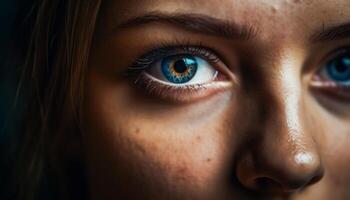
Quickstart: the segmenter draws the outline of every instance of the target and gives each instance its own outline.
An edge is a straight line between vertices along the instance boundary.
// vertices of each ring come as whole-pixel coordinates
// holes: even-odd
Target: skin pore
[[[349,91],[328,87],[317,77],[322,76],[322,67],[337,54],[338,50],[350,45],[350,28],[343,25],[350,23],[350,2],[346,0],[327,1],[323,0],[166,0],[147,0],[139,1],[105,0],[102,4],[87,71],[84,111],[83,149],[91,199],[283,199],[308,200],[349,199],[350,175],[349,169],[350,157],[350,116]],[[217,80],[203,88],[190,90],[160,86],[159,81],[151,81],[140,74],[146,71],[151,74],[152,70],[146,69],[135,74],[129,72],[137,59],[164,46],[173,48],[180,47],[180,55],[199,48],[196,53],[205,60],[205,56],[199,51],[206,49],[206,54],[215,55],[215,60],[206,59],[207,63],[218,71]],[[154,60],[156,64],[163,56]]]

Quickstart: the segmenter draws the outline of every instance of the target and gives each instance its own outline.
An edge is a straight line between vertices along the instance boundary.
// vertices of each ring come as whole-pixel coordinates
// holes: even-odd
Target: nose
[[[284,87],[281,83],[271,92],[267,92],[264,98],[258,97],[257,109],[263,108],[264,114],[259,118],[257,117],[250,127],[246,134],[254,135],[242,145],[242,149],[236,164],[236,176],[240,183],[247,189],[261,192],[288,193],[297,191],[318,182],[323,176],[324,171],[321,160],[314,137],[315,132],[311,125],[306,123],[306,110],[300,92],[294,87]]]
[[[319,181],[323,175],[323,170],[320,161],[315,153],[308,151],[293,153],[292,149],[290,153],[277,148],[285,148],[282,144],[275,144],[277,146],[264,147],[258,147],[254,152],[246,154],[244,159],[242,159],[237,168],[237,175],[238,179],[243,186],[250,190],[266,193],[291,193],[307,187]],[[280,145],[280,147],[276,147]]]

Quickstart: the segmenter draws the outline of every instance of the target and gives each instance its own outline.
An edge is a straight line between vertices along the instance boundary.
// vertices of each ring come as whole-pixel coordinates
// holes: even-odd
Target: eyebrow
[[[259,30],[252,26],[246,25],[240,25],[236,23],[211,17],[206,15],[198,14],[180,14],[182,13],[171,14],[154,12],[144,15],[135,17],[127,20],[118,25],[115,29],[121,29],[141,25],[152,23],[162,23],[174,25],[189,31],[197,33],[210,35],[222,37],[232,40],[250,40],[256,37],[259,31]]]
[[[334,26],[327,28],[326,28],[324,23],[322,29],[322,30],[315,34],[311,37],[311,41],[316,43],[317,42],[324,42],[338,40],[348,38],[350,38],[350,23],[346,23],[340,25]]]
[[[219,19],[209,16],[201,14],[196,14],[176,13],[172,14],[160,12],[151,12],[146,14],[128,19],[116,26],[115,30],[120,29],[142,25],[153,23],[161,23],[170,24],[181,28],[185,30],[190,31],[197,33],[202,34],[212,35],[225,38],[231,40],[251,40],[256,38],[260,32],[258,28],[251,25],[243,25],[230,21]],[[326,28],[324,22],[321,30],[310,36],[310,41],[313,43],[325,42],[343,39],[350,38],[350,23],[346,23],[339,25]]]

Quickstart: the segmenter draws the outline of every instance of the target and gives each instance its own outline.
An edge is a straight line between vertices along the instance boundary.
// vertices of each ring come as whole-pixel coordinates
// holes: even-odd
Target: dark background
[[[14,63],[15,61],[13,54],[13,39],[15,23],[15,18],[17,10],[17,0],[0,0],[0,198],[5,189],[8,182],[8,175],[11,167],[8,161],[15,159],[11,154],[12,151],[10,147],[11,141],[15,136],[15,130],[18,125],[18,117],[20,114],[18,107],[14,103],[16,88],[16,71]]]
[[[17,5],[15,0],[0,0],[0,146],[7,142],[6,139],[10,137],[10,131],[16,126],[10,118],[16,114],[14,111],[15,107],[14,101],[14,97],[16,89],[16,80],[15,76],[16,70],[14,65],[14,61],[13,55],[11,56],[13,52],[13,40],[12,36],[14,35],[14,23],[16,12],[16,5]]]

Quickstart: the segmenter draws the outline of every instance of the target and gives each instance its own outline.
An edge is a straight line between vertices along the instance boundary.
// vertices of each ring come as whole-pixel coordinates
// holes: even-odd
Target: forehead
[[[124,20],[132,17],[141,15],[152,12],[180,13],[203,14],[216,18],[234,22],[238,24],[244,24],[256,27],[260,29],[262,35],[266,34],[266,38],[277,37],[295,37],[299,38],[300,34],[306,34],[320,29],[324,26],[332,26],[350,22],[350,0],[255,0],[141,0],[104,0],[101,14],[108,18],[104,25],[112,27]]]

